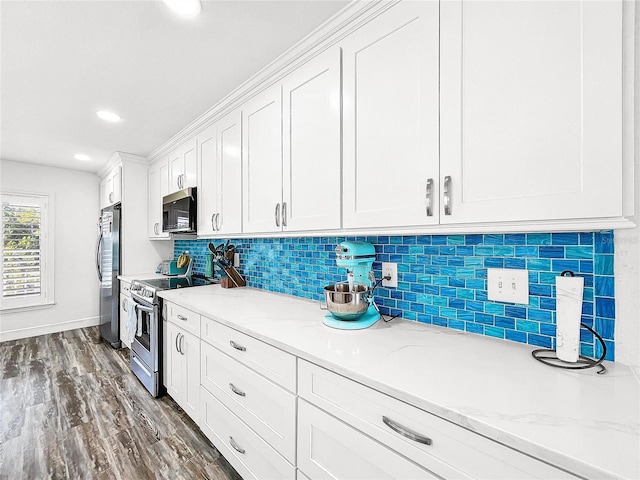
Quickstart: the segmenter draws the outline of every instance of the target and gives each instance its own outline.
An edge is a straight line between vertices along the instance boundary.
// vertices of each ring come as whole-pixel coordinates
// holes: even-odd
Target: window
[[[0,298],[0,308],[7,309],[37,306],[53,303],[53,252],[51,247],[52,237],[49,231],[49,218],[51,214],[51,198],[46,195],[34,195],[1,193],[2,263],[0,267],[2,279],[2,294]]]

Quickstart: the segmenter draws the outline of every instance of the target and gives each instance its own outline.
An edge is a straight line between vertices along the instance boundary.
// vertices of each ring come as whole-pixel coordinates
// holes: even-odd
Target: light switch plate
[[[488,290],[487,295],[489,300],[522,304],[529,304],[529,293],[528,270],[524,269],[501,269],[489,268],[487,271],[487,278]]]

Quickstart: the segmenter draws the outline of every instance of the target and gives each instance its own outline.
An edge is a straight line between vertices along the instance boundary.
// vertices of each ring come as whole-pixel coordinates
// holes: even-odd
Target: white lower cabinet
[[[389,449],[370,437],[303,400],[300,400],[298,414],[298,468],[311,479],[430,479],[441,478]]]
[[[198,422],[200,383],[200,338],[170,321],[166,325],[166,333],[164,345],[164,355],[166,359],[165,384],[168,393],[194,421]]]
[[[222,454],[245,480],[254,479],[296,479],[296,468],[279,454],[264,440],[239,419],[236,415],[219,401],[205,388],[201,386],[201,407],[200,428]]]
[[[129,293],[130,287],[130,283],[120,281],[120,294],[119,298],[120,302],[119,325],[120,336],[120,340],[123,346],[130,348],[131,346],[129,340],[128,328],[127,326],[128,320],[127,301],[131,298]]]
[[[328,472],[332,472],[330,478],[441,478],[542,479],[576,479],[572,475],[394,398],[313,364],[299,359],[298,371],[299,375],[298,391],[299,395],[298,467],[312,479],[329,477]],[[364,464],[354,470],[334,458],[346,447],[354,452],[348,463],[359,462]],[[412,470],[406,463],[420,466],[418,470]],[[302,399],[314,403],[317,408],[308,405]],[[367,469],[371,474],[360,475]],[[375,464],[367,467],[367,461]],[[368,450],[378,453],[369,455]]]
[[[296,448],[296,357],[254,338],[205,317],[201,319],[201,387],[200,428],[244,478],[274,479],[279,478],[295,478]]]

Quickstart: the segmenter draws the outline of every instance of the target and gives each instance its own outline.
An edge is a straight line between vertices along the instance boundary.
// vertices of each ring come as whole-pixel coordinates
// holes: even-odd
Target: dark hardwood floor
[[[128,349],[115,350],[100,341],[97,326],[71,331],[0,343],[0,479],[22,479],[185,479],[236,480],[241,478],[200,431],[192,421],[168,395],[154,400],[129,370]]]

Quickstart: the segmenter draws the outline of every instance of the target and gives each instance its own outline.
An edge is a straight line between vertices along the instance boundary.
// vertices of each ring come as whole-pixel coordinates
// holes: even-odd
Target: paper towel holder
[[[591,332],[598,340],[602,348],[602,355],[596,360],[579,354],[577,362],[567,362],[558,358],[555,350],[549,349],[537,349],[531,352],[533,357],[540,362],[553,367],[574,370],[593,368],[598,367],[597,375],[606,373],[606,368],[602,363],[606,356],[607,351],[605,342],[598,333],[586,324],[581,322],[580,326]],[[565,269],[559,276],[575,276],[574,272]]]

